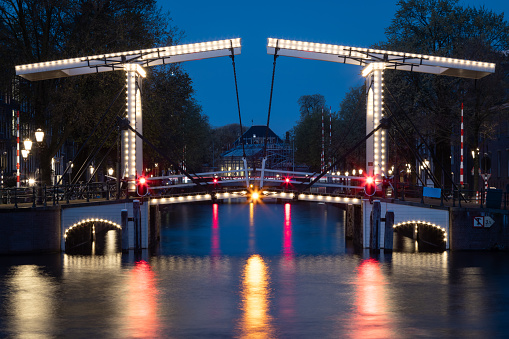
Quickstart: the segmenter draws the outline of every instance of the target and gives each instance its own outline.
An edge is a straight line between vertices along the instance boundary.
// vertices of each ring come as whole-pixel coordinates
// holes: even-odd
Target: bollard
[[[36,206],[36,191],[35,186],[33,186],[32,193],[32,202],[33,200],[32,208],[35,208]]]
[[[140,201],[138,200],[134,200],[133,203],[133,217],[134,221],[135,241],[135,250],[137,251],[141,250],[142,246],[141,241],[141,220]]]
[[[373,203],[373,206],[370,219],[370,248],[374,250],[378,250],[379,248],[379,237],[381,217],[381,204],[379,200],[375,200]]]
[[[387,211],[385,218],[385,228],[384,245],[384,249],[387,250],[393,250],[393,235],[394,229],[393,231],[394,221],[394,212],[392,211]]]
[[[126,209],[122,209],[124,210],[121,210],[121,216],[122,236],[122,251],[125,252],[129,250],[129,246],[128,225],[128,212]]]

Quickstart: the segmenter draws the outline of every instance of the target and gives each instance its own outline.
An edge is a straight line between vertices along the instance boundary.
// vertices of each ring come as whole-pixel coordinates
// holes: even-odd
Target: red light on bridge
[[[147,180],[144,176],[140,176],[137,180],[136,185],[137,194],[140,196],[144,196],[148,194],[148,185]]]
[[[285,183],[288,183],[286,184],[290,183],[290,178],[286,177],[288,178],[285,178]]]
[[[376,192],[376,184],[375,180],[373,176],[367,176],[365,180],[364,190],[366,195],[371,196],[373,196]]]

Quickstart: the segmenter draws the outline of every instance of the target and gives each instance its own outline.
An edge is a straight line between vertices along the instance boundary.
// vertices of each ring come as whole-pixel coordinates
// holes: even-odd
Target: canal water
[[[509,254],[500,252],[419,252],[418,246],[409,240],[401,252],[371,256],[367,251],[355,252],[344,237],[345,212],[331,205],[299,204],[231,204],[169,206],[162,214],[161,246],[157,254],[121,254],[118,245],[118,234],[111,230],[85,254],[67,254],[0,257],[0,337],[15,338],[474,338],[509,338]]]

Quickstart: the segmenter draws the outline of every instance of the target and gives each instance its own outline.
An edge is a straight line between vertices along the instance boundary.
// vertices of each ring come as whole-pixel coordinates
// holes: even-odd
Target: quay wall
[[[0,255],[33,253],[60,252],[61,229],[60,224],[60,206],[49,206],[36,208],[0,209]]]
[[[505,210],[482,209],[474,208],[470,209],[466,208],[450,208],[450,218],[451,230],[450,241],[452,250],[502,250],[509,251],[509,211]],[[474,217],[490,217],[494,222],[490,227],[474,227]]]

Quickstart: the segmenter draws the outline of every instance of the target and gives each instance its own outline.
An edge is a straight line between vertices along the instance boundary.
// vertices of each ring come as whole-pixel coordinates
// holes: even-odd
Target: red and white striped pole
[[[463,114],[463,102],[461,105],[461,140],[460,159],[460,184],[461,188],[463,187],[464,183],[464,153],[463,155],[464,149],[463,151],[464,145],[463,146],[464,138],[464,133]]]
[[[19,126],[19,109],[17,112],[17,153],[16,151],[17,161],[16,168],[17,174],[17,178],[16,187],[19,188],[20,186],[20,145]]]
[[[330,105],[329,114],[329,149],[328,154],[329,152],[328,159],[328,166],[331,166],[332,162],[331,155],[332,145],[331,147],[332,139],[332,114],[331,107]]]

